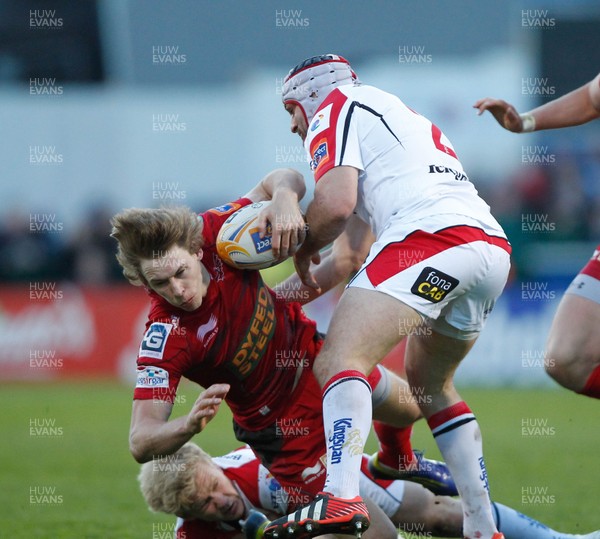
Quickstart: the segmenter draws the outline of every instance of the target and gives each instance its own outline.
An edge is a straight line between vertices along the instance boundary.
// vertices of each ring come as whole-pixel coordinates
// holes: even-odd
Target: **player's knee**
[[[572,376],[572,362],[559,360],[558,356],[548,354],[548,355],[544,362],[544,368],[547,374],[559,384],[570,389]]]
[[[361,372],[365,377],[369,369],[369,365],[365,365],[366,361],[364,362],[359,358],[354,358],[342,357],[336,354],[329,353],[326,351],[321,351],[317,357],[313,366],[313,372],[319,383],[322,387],[328,383],[331,378],[344,371],[352,370]]]
[[[584,350],[579,350],[574,347],[568,347],[562,346],[550,338],[544,359],[544,368],[547,374],[563,387],[576,391],[578,391],[585,383],[588,366],[593,363],[593,357]]]
[[[321,387],[325,386],[330,379],[339,372],[346,368],[335,361],[335,357],[325,353],[321,352],[316,359],[313,366],[313,372]]]

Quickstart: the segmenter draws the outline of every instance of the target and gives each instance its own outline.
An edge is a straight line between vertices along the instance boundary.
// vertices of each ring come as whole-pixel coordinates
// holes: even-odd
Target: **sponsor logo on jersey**
[[[316,173],[319,168],[325,163],[329,160],[328,147],[327,140],[324,138],[319,140],[316,144],[316,148],[312,154],[312,158],[310,162],[310,167],[312,171]]]
[[[252,239],[256,253],[260,254],[271,249],[272,232],[272,228],[269,223],[267,226],[267,233],[261,239],[259,228],[254,228],[249,230],[249,233]]]
[[[433,165],[429,165],[429,170],[427,171],[431,174],[440,173],[444,174],[447,173],[454,175],[454,179],[457,181],[469,181],[468,176],[462,172],[453,169],[445,166]]]
[[[441,301],[446,297],[448,293],[455,289],[459,282],[459,280],[443,272],[432,267],[425,267],[411,288],[412,293],[433,303],[437,303]]]
[[[243,455],[237,454],[233,454],[231,453],[220,457],[221,459],[225,459],[238,461],[241,460],[242,456]]]
[[[334,104],[330,104],[320,111],[318,113],[313,119],[310,126],[309,130],[313,136],[314,136],[330,127],[330,116],[333,105]]]
[[[219,331],[217,324],[217,318],[214,312],[206,323],[200,325],[197,330],[197,337],[202,343],[206,348]]]
[[[219,215],[224,215],[240,208],[242,206],[238,203],[229,203],[207,210],[210,212]]]
[[[261,505],[266,508],[279,512],[286,512],[288,495],[286,491],[282,489],[280,484],[265,467],[259,464],[258,471],[258,475],[259,497]]]
[[[274,302],[268,290],[260,279],[254,313],[250,319],[251,321],[246,331],[246,335],[240,344],[232,359],[228,365],[229,370],[239,379],[242,380],[248,377],[256,367],[262,358],[270,342],[275,330],[276,323]]]
[[[149,357],[155,359],[163,359],[163,354],[168,337],[173,327],[173,324],[166,323],[154,322],[147,330],[141,343],[139,351],[139,357]]]
[[[136,388],[169,388],[169,373],[164,369],[152,366],[138,366],[137,373]]]

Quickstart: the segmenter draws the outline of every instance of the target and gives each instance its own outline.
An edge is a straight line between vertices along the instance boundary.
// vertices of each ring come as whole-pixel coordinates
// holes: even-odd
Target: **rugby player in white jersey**
[[[335,270],[335,257],[330,257],[319,267],[319,250],[335,241],[350,241],[358,251],[370,246],[366,260],[346,289],[334,312],[325,343],[313,367],[323,390],[323,415],[327,445],[327,480],[322,493],[309,505],[268,525],[264,531],[267,538],[313,537],[325,533],[361,533],[369,524],[368,513],[359,494],[360,464],[372,417],[370,389],[366,376],[397,343],[407,336],[405,361],[408,381],[455,481],[463,504],[465,539],[502,539],[493,519],[479,426],[474,415],[453,386],[453,373],[474,344],[506,282],[510,265],[510,243],[469,179],[451,143],[436,125],[410,108],[397,97],[372,86],[362,85],[345,58],[331,54],[309,58],[291,70],[283,84],[282,99],[291,119],[291,130],[303,139],[316,181],[314,197],[306,212],[309,234],[295,256],[296,270],[305,290],[318,295],[320,287],[329,288],[332,279],[343,279]],[[371,463],[375,471],[393,474],[399,466],[379,462],[376,456]]]

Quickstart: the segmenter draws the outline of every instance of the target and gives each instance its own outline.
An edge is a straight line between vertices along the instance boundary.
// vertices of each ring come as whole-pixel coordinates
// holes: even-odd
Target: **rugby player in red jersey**
[[[233,412],[235,437],[249,444],[282,485],[296,496],[297,504],[307,503],[322,488],[325,472],[322,444],[322,425],[320,409],[320,389],[312,372],[312,365],[323,341],[314,323],[305,316],[299,303],[286,301],[265,285],[258,271],[243,271],[226,266],[216,253],[215,241],[221,225],[237,209],[252,202],[269,199],[273,202],[262,213],[262,224],[286,222],[284,229],[273,228],[273,249],[282,257],[292,254],[305,237],[305,223],[298,204],[304,193],[304,180],[300,174],[290,169],[279,169],[269,174],[245,197],[198,215],[186,208],[128,209],[114,216],[112,236],[118,241],[117,257],[130,283],[145,286],[149,292],[151,305],[145,333],[140,345],[130,433],[130,449],[137,461],[143,462],[173,453],[206,427],[224,398]],[[377,368],[370,374],[376,418],[402,426],[411,424],[421,416],[405,384],[383,369]],[[334,284],[338,284],[338,274],[346,274],[359,265],[365,255],[364,247],[341,239],[334,245],[336,267],[321,266]],[[178,384],[183,376],[205,388],[186,416],[170,419]],[[427,480],[443,488],[454,488],[445,466],[435,461],[426,461]],[[277,426],[299,419],[307,432],[320,434],[304,437],[279,436]],[[282,357],[300,358],[291,366],[277,361]],[[407,398],[398,398],[402,390]]]

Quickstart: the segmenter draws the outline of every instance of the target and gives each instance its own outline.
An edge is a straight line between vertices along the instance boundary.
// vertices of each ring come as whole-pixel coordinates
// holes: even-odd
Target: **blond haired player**
[[[600,398],[600,310],[600,246],[598,246],[590,260],[571,283],[561,301],[553,321],[547,343],[546,356],[546,372],[563,386],[573,391],[596,399]],[[523,114],[519,114],[513,106],[503,100],[490,98],[481,99],[474,104],[481,115],[486,110],[491,113],[501,126],[512,132],[521,133],[579,125],[600,118],[600,73],[594,79],[572,92]]]
[[[283,215],[292,226],[279,230],[278,252],[293,251],[304,236],[305,225],[298,203],[305,189],[303,176],[292,169],[278,169],[268,174],[244,197],[200,214],[183,207],[152,209],[131,208],[114,215],[112,237],[118,241],[117,256],[125,275],[132,284],[144,286],[148,292],[150,306],[146,328],[140,344],[130,430],[130,450],[135,459],[142,462],[173,453],[206,427],[224,399],[232,410],[235,435],[238,440],[248,443],[284,488],[297,493],[296,504],[303,505],[322,489],[325,476],[320,388],[312,372],[312,364],[323,341],[314,321],[307,318],[300,303],[280,295],[266,285],[258,270],[245,271],[227,266],[217,255],[216,240],[221,226],[235,211],[256,201],[271,200],[271,204],[262,211],[263,224],[280,222]],[[369,382],[373,388],[373,405],[378,419],[403,426],[420,418],[419,408],[403,393],[407,385],[381,368],[370,373]],[[170,418],[179,384],[184,377],[205,388],[185,416]],[[416,481],[428,478],[434,487],[453,487],[444,464],[421,458],[427,469],[417,470]],[[298,422],[306,436],[291,436],[280,427]],[[357,252],[347,247],[342,266],[354,267]],[[278,359],[285,355],[299,360],[285,365]],[[375,532],[370,536],[377,539],[381,535]],[[389,520],[379,511],[382,521]]]
[[[170,458],[143,464],[138,478],[144,499],[152,510],[179,516],[177,531],[177,539],[226,539],[259,538],[252,526],[244,527],[245,521],[253,509],[271,515],[282,515],[288,507],[288,495],[278,482],[258,460],[249,448],[241,448],[221,456],[212,458],[197,445],[188,442]],[[367,457],[363,456],[360,480],[361,491],[379,506],[399,530],[427,536],[462,537],[462,513],[460,500],[446,496],[437,496],[420,485],[399,480],[377,480],[368,471]],[[556,531],[529,517],[495,501],[492,505],[495,521],[508,539],[600,539],[600,531],[583,536],[576,536]]]

